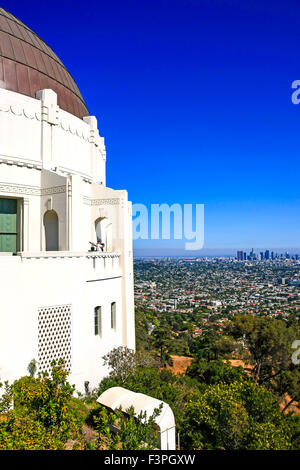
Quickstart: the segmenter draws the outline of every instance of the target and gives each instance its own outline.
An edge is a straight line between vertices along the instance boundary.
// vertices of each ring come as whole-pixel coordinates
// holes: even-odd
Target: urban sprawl
[[[241,256],[239,251],[236,258],[141,258],[135,260],[135,299],[136,305],[156,312],[168,312],[182,316],[186,315],[187,322],[193,319],[193,328],[194,334],[201,333],[201,325],[212,321],[221,323],[236,314],[246,313],[255,315],[266,315],[286,319],[290,313],[300,314],[300,262],[298,254],[291,256],[287,253],[279,255],[269,251],[256,255],[253,250],[248,254]]]

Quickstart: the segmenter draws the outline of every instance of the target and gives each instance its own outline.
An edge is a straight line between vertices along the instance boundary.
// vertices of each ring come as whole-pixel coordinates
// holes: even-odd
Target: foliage
[[[154,348],[158,351],[158,355],[161,366],[165,367],[167,364],[171,366],[173,362],[169,353],[170,346],[173,339],[172,329],[171,328],[166,321],[161,321],[154,329],[152,333],[153,343]]]
[[[34,377],[35,374],[37,369],[37,363],[35,359],[32,359],[29,364],[27,369],[30,376],[33,377]]]
[[[116,378],[123,384],[126,382],[127,378],[135,372],[138,367],[147,367],[153,365],[154,361],[152,357],[148,353],[143,351],[136,353],[132,350],[126,347],[121,346],[112,349],[109,353],[103,356],[104,365],[107,365],[110,369],[110,377]]]
[[[276,397],[268,390],[249,381],[228,384],[221,384],[209,385],[203,393],[197,395],[188,403],[185,416],[182,439],[187,449],[217,449],[222,450],[258,449],[283,450],[292,448],[292,437],[285,418],[280,412]]]
[[[230,364],[219,359],[215,361],[208,361],[204,359],[197,359],[199,360],[194,360],[185,373],[190,377],[197,378],[198,382],[208,384],[206,385],[221,383],[225,383],[229,384],[235,381],[240,380],[246,380],[246,375],[242,367],[235,367]]]
[[[198,389],[197,385],[197,381],[189,377],[180,376],[175,376],[171,371],[164,368],[160,369],[156,367],[147,367],[139,366],[128,375],[124,383],[121,377],[116,374],[112,374],[102,380],[97,391],[98,396],[106,390],[115,386],[121,386],[138,393],[143,393],[149,395],[154,398],[161,400],[169,404],[174,412],[177,428],[180,429],[186,403],[191,393]]]
[[[213,326],[206,326],[203,330],[201,335],[195,339],[191,347],[190,348],[192,355],[198,358],[204,358],[208,360],[212,360],[216,359],[218,355],[216,345],[219,338],[218,334]]]
[[[152,346],[150,333],[151,329],[154,319],[152,314],[140,308],[135,308],[135,324],[136,342],[136,346],[137,350],[143,349],[148,351],[152,349]]]
[[[67,382],[68,373],[62,363],[53,363],[51,377],[41,373],[35,378],[36,364],[33,360],[28,367],[29,376],[23,377],[11,385],[7,383],[1,385],[3,392],[0,399],[0,449],[63,449],[67,448],[124,450],[151,449],[157,447],[156,436],[153,430],[155,416],[135,415],[133,409],[110,411],[96,403],[96,398],[104,391],[113,386],[121,386],[133,391],[149,395],[169,404],[175,415],[176,428],[180,435],[181,447],[185,449],[265,450],[300,449],[300,416],[282,413],[290,410],[290,404],[300,400],[300,368],[291,362],[293,340],[300,337],[299,320],[293,315],[288,321],[264,316],[238,315],[227,321],[221,333],[219,324],[201,326],[202,334],[194,338],[190,324],[200,316],[194,311],[183,320],[178,314],[174,313],[169,322],[167,313],[157,316],[141,309],[137,315],[139,346],[137,353],[125,347],[115,348],[103,358],[105,365],[109,367],[109,373],[92,393],[88,393],[89,407],[85,403],[87,396],[79,400],[73,397],[74,387]],[[185,374],[174,375],[166,366],[171,361],[170,353],[193,354],[193,360]],[[252,366],[248,375],[241,367],[234,367],[226,360],[232,357],[242,358]],[[281,398],[288,393],[291,398],[284,410],[280,409]],[[91,426],[89,439],[83,432],[84,426]]]
[[[3,403],[8,402],[4,395],[1,400],[1,410],[5,412],[4,419],[0,421],[0,449],[62,449],[69,438],[80,439],[79,429],[82,425],[82,418],[72,404],[74,388],[66,380],[68,374],[62,362],[57,363],[52,362],[52,376],[48,377],[46,373],[41,374],[36,378],[26,376],[14,382],[5,395],[13,399],[14,407],[9,409],[3,410]]]
[[[0,399],[0,415],[5,414],[9,412],[12,406],[13,402],[13,395],[12,388],[7,381],[5,381],[4,386],[4,390]],[[2,382],[0,383],[0,390],[3,386]]]
[[[269,317],[254,317],[251,315],[238,315],[228,325],[227,330],[233,337],[241,342],[248,355],[248,360],[253,366],[252,372],[255,383],[264,385],[269,388],[282,397],[286,392],[292,396],[291,404],[295,400],[300,398],[300,377],[299,368],[295,367],[291,360],[293,350],[291,347],[294,340],[300,337],[300,331],[299,324],[294,322],[288,323],[282,320],[276,319]]]
[[[135,416],[133,407],[128,408],[124,414],[120,408],[114,411],[109,411],[103,406],[99,405],[94,416],[94,421],[97,432],[97,438],[91,443],[90,448],[96,450],[149,450],[157,447],[157,427],[155,423],[155,419],[161,412],[161,407],[157,408],[149,418],[144,411]]]
[[[118,377],[123,384],[129,375],[135,371],[136,365],[135,355],[134,351],[126,347],[121,346],[111,350],[107,355],[103,356],[103,363],[111,369],[110,374],[113,377]]]
[[[223,340],[214,328],[207,328],[203,336],[194,341],[194,360],[185,375],[176,376],[164,368],[138,366],[130,371],[124,382],[118,374],[112,374],[100,383],[99,393],[113,386],[120,385],[134,391],[144,393],[164,401],[170,405],[175,415],[177,429],[180,433],[182,448],[217,449],[282,449],[299,448],[299,422],[290,422],[290,417],[281,413],[279,405],[280,397],[266,380],[261,385],[246,374],[242,367],[235,367],[217,357],[229,354],[232,349],[236,352],[242,349],[249,352],[247,338],[253,331],[255,323],[252,316],[247,322],[244,317],[240,324],[242,335],[235,333],[235,322],[229,322]],[[279,373],[282,390],[286,390],[286,383],[294,385],[294,390],[299,390],[296,372],[291,370],[287,359],[285,373]],[[261,332],[261,337],[256,349],[263,348],[264,341],[268,344],[270,333],[267,328],[255,328]],[[281,360],[288,357],[288,353],[277,354],[278,366]],[[158,337],[163,342],[164,321],[157,326],[162,327]],[[288,352],[289,336],[285,338]]]
[[[169,355],[188,356],[190,356],[190,352],[188,342],[188,341],[184,336],[186,335],[182,335],[180,336],[178,335],[170,344],[168,350]]]

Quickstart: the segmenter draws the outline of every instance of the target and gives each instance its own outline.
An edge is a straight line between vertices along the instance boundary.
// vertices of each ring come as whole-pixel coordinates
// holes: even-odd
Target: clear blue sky
[[[107,146],[107,185],[117,189],[127,189],[132,203],[205,203],[205,247],[214,249],[270,247],[300,247],[299,189],[300,149],[300,107],[291,103],[291,83],[300,77],[300,0],[271,1],[265,0],[133,0],[113,1],[91,0],[87,2],[75,0],[22,1],[2,0],[1,5],[22,20],[51,46],[75,78],[91,114],[96,115]]]

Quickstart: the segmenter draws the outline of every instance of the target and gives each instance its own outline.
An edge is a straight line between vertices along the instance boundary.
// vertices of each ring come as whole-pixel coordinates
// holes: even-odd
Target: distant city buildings
[[[268,261],[237,262],[235,258],[174,258],[168,261],[167,257],[154,259],[136,259],[134,264],[135,280],[135,305],[156,314],[167,313],[171,321],[182,323],[182,332],[187,331],[193,327],[194,334],[199,335],[205,324],[213,322],[222,322],[233,315],[242,314],[260,315],[286,319],[292,314],[300,314],[300,262],[294,256],[286,259],[284,254],[273,254],[276,261],[272,261],[272,251]],[[243,261],[244,253],[248,257],[259,259],[261,253],[253,250],[248,253],[240,249],[239,259]],[[266,254],[264,249],[263,260]]]
[[[273,260],[282,260],[286,259],[299,260],[299,254],[291,255],[286,251],[284,254],[273,253],[275,252],[268,249],[263,252],[255,253],[253,248],[252,248],[249,254],[248,254],[242,250],[238,250],[237,252],[237,256],[236,257],[237,261],[250,261]]]

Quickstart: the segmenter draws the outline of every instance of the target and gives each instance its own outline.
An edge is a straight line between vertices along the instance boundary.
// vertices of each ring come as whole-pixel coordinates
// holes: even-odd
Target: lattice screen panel
[[[71,305],[62,305],[60,306],[56,306],[40,308],[38,314],[38,353],[39,371],[44,371],[51,372],[51,363],[54,359],[57,363],[60,358],[64,359],[66,370],[71,371]]]

